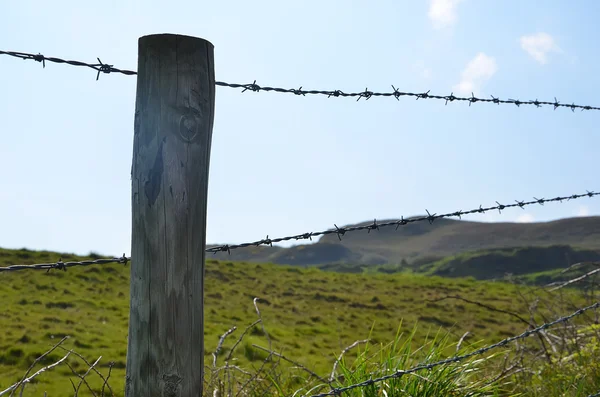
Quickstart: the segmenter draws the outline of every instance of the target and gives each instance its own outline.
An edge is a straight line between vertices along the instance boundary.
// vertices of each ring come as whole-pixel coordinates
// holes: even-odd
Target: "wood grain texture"
[[[204,342],[203,337],[203,289],[207,195],[215,93],[213,45],[202,39],[179,35],[162,34],[140,37],[139,50],[132,171],[132,248],[130,310],[125,395],[129,397],[189,397],[202,395]]]

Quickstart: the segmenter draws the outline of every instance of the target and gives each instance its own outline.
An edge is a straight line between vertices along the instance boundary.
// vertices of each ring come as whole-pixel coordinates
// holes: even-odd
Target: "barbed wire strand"
[[[333,388],[331,391],[309,396],[312,397],[323,397],[337,395],[354,389],[368,386],[394,378],[398,378],[404,375],[414,373],[421,370],[430,370],[438,366],[459,362],[472,357],[481,355],[495,348],[504,346],[511,342],[529,337],[534,334],[542,331],[555,325],[566,322],[590,310],[595,309],[600,307],[600,301],[588,306],[580,309],[567,316],[561,317],[551,322],[546,323],[536,328],[528,330],[519,335],[507,338],[501,341],[483,348],[478,349],[470,353],[459,356],[451,357],[443,360],[428,364],[421,364],[406,370],[399,370],[391,374],[343,387],[339,388]]]
[[[422,99],[432,99],[443,100],[447,104],[456,101],[468,102],[469,106],[474,103],[480,102],[498,104],[509,104],[518,106],[525,105],[533,105],[539,108],[545,105],[553,106],[555,111],[558,107],[570,108],[573,112],[577,109],[583,110],[600,110],[597,106],[560,103],[555,96],[554,101],[525,100],[513,99],[500,99],[492,95],[488,98],[475,97],[473,93],[468,97],[455,96],[453,92],[449,95],[438,95],[430,94],[430,90],[418,93],[401,91],[392,85],[392,91],[386,92],[374,92],[367,89],[360,92],[347,93],[340,90],[303,90],[302,87],[290,89],[257,85],[256,80],[250,84],[229,83],[218,81],[214,82],[218,86],[223,86],[233,88],[241,88],[243,92],[249,91],[256,92],[265,91],[269,92],[286,93],[297,95],[323,95],[329,97],[356,97],[357,101],[363,98],[367,100],[373,97],[392,97],[398,100],[402,97],[413,97],[417,100]],[[0,55],[6,55],[26,60],[33,60],[42,63],[45,68],[45,61],[67,64],[73,66],[87,67],[97,71],[97,81],[101,73],[119,73],[127,75],[137,75],[136,71],[120,69],[116,68],[112,65],[104,63],[97,57],[98,63],[92,64],[73,60],[69,60],[53,57],[47,57],[41,54],[35,54],[0,50]]]
[[[86,266],[100,264],[109,264],[120,263],[125,265],[132,259],[124,255],[119,258],[102,259],[78,261],[73,261],[63,262],[61,257],[58,262],[27,265],[13,265],[5,267],[0,267],[0,272],[24,270],[45,270],[49,271],[55,269],[66,271],[68,267],[81,266]]]
[[[116,68],[112,65],[103,63],[98,57],[98,64],[91,64],[84,62],[73,60],[69,60],[53,57],[47,57],[41,54],[33,54],[20,52],[6,51],[0,50],[0,55],[6,55],[26,60],[33,60],[39,62],[41,62],[44,68],[46,61],[66,64],[73,66],[87,67],[98,71],[96,80],[98,80],[101,73],[119,73],[127,75],[136,75],[137,72],[129,70],[124,70]]]
[[[540,198],[542,199],[535,198],[531,201],[521,201],[515,200],[515,204],[501,204],[496,201],[497,205],[485,208],[481,207],[465,211],[460,210],[444,214],[432,214],[426,209],[427,216],[414,217],[405,219],[403,216],[400,220],[395,220],[379,223],[375,219],[372,224],[348,227],[339,227],[334,224],[335,229],[330,229],[323,231],[304,233],[285,237],[271,238],[268,237],[257,241],[232,245],[221,245],[208,248],[205,252],[211,252],[215,254],[218,252],[229,252],[234,249],[252,246],[268,245],[271,246],[275,243],[292,240],[312,240],[313,237],[332,234],[336,234],[340,240],[346,233],[358,231],[366,230],[370,233],[371,230],[378,230],[383,227],[388,227],[395,226],[397,231],[399,226],[404,226],[411,223],[426,221],[433,223],[436,219],[456,217],[460,219],[465,215],[487,212],[497,210],[501,213],[505,209],[516,207],[524,208],[524,207],[536,204],[542,205],[551,202],[561,202],[565,200],[572,200],[584,197],[592,197],[600,195],[600,192],[587,191],[587,193],[581,194],[575,194],[568,196],[561,196],[549,199]]]
[[[253,246],[267,245],[272,246],[273,243],[292,240],[312,240],[312,237],[334,234],[340,239],[347,233],[365,230],[369,233],[373,230],[377,230],[381,228],[395,226],[397,231],[399,227],[413,223],[427,221],[431,224],[437,219],[456,217],[460,218],[465,215],[488,212],[497,209],[501,214],[504,209],[518,207],[522,208],[536,204],[542,205],[551,202],[559,202],[587,197],[594,197],[600,195],[600,192],[587,191],[586,193],[567,196],[561,196],[549,199],[539,199],[534,197],[534,201],[521,201],[515,200],[515,204],[501,204],[497,202],[496,206],[478,208],[466,211],[461,210],[443,214],[432,214],[427,210],[427,216],[409,218],[378,223],[376,219],[371,224],[347,227],[339,227],[334,223],[335,229],[300,234],[270,239],[269,237],[257,241],[233,245],[223,245],[210,247],[204,250],[208,253],[228,252],[230,254],[231,250]],[[78,266],[85,266],[97,264],[105,264],[120,263],[125,265],[132,259],[124,255],[118,258],[78,261],[49,263],[28,265],[13,265],[5,267],[0,267],[0,272],[24,270],[49,270],[54,269],[65,270],[69,267]]]

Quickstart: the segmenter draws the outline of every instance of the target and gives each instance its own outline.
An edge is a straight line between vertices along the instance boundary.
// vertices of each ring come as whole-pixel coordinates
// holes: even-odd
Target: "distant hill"
[[[517,247],[549,247],[558,245],[590,250],[600,250],[600,216],[563,219],[549,222],[523,223],[489,223],[444,219],[439,219],[431,224],[424,222],[417,222],[401,226],[396,231],[394,227],[381,228],[380,231],[347,233],[340,242],[336,235],[323,236],[315,244],[299,245],[289,248],[271,247],[254,247],[231,251],[231,256],[224,252],[211,255],[214,259],[239,261],[301,265],[359,264],[363,265],[406,264],[416,267],[437,261],[447,257],[475,251]],[[369,222],[346,226],[367,225]]]
[[[532,275],[546,272],[548,275],[559,276],[561,271],[574,264],[585,262],[600,262],[600,252],[592,250],[573,249],[572,247],[555,245],[548,247],[530,247],[506,248],[477,251],[447,257],[441,260],[419,267],[415,272],[445,277],[473,277],[480,280],[501,279],[509,275],[515,276]],[[555,277],[537,277],[539,283],[545,283],[559,279]],[[561,279],[566,280],[574,277],[572,273],[564,275]],[[591,270],[583,266],[578,272],[582,270]]]
[[[481,280],[508,281],[508,279],[531,285],[540,285],[559,284],[577,277],[597,268],[596,263],[600,263],[600,250],[586,250],[563,245],[554,245],[546,247],[522,247],[500,248],[471,251],[446,257],[439,260],[430,260],[424,259],[411,264],[405,262],[398,264],[368,265],[356,263],[333,263],[316,266],[322,270],[341,273],[356,273],[383,274],[406,273],[451,278],[470,278]],[[597,282],[591,277],[572,286],[579,288],[586,288]],[[580,266],[570,267],[576,263]]]

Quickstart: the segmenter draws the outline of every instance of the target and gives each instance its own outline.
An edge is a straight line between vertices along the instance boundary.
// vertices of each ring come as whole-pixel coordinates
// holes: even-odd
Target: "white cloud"
[[[534,218],[533,215],[526,213],[517,217],[516,222],[521,223],[529,223],[534,222]]]
[[[543,32],[534,34],[520,37],[521,48],[525,51],[540,64],[546,64],[548,61],[547,55],[551,52],[561,53],[562,51],[556,44],[552,36]]]
[[[496,73],[498,68],[496,63],[495,58],[489,56],[482,52],[480,52],[469,62],[463,71],[461,81],[453,87],[454,91],[462,95],[469,95],[473,92],[474,93],[480,89],[482,85]]]
[[[576,216],[585,217],[590,215],[590,212],[589,207],[588,207],[584,205],[579,207],[576,213]]]
[[[459,3],[464,0],[430,0],[430,5],[428,15],[432,22],[435,28],[440,29],[451,25],[456,22],[457,16],[456,9]]]

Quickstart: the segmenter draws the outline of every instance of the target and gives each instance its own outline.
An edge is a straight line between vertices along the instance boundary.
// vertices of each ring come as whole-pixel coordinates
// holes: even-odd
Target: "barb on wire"
[[[57,63],[62,63],[74,66],[87,67],[98,71],[96,80],[98,80],[100,73],[105,73],[107,74],[113,72],[128,75],[136,75],[137,72],[129,70],[124,70],[116,68],[112,65],[103,63],[98,57],[98,64],[91,64],[79,61],[71,60],[66,60],[54,57],[47,57],[41,54],[33,54],[20,52],[6,51],[0,50],[0,55],[7,55],[26,60],[33,60],[39,62],[41,62],[44,68],[46,61]]]
[[[332,234],[336,234],[340,240],[346,233],[351,232],[365,230],[369,232],[372,230],[378,230],[383,227],[388,227],[393,226],[397,229],[399,226],[403,226],[410,223],[426,221],[432,224],[436,219],[456,217],[460,219],[464,215],[487,212],[497,210],[501,213],[501,211],[509,208],[518,207],[523,208],[527,206],[536,204],[540,205],[551,202],[559,202],[587,197],[592,197],[600,195],[600,192],[588,192],[581,194],[576,194],[548,199],[535,199],[531,201],[516,201],[515,204],[501,204],[496,202],[497,206],[475,208],[467,211],[460,210],[444,214],[432,214],[426,210],[427,215],[418,217],[408,218],[401,217],[401,219],[380,223],[375,220],[371,224],[359,226],[347,227],[338,227],[336,224],[334,229],[330,229],[323,231],[299,234],[285,237],[273,238],[268,238],[252,242],[232,245],[221,245],[208,248],[205,252],[211,252],[215,254],[218,252],[229,252],[234,249],[264,245],[271,245],[279,242],[293,240],[305,240],[313,237]]]
[[[255,82],[247,84],[230,83],[215,81],[215,85],[233,88],[241,88],[243,92],[249,91],[256,92],[264,91],[306,96],[307,94],[316,95],[323,95],[329,97],[356,97],[358,102],[362,97],[368,100],[373,97],[392,97],[398,100],[402,97],[413,97],[417,100],[422,99],[434,99],[444,101],[446,105],[450,102],[459,101],[468,102],[470,107],[473,103],[480,102],[498,104],[510,104],[519,107],[523,105],[532,105],[538,108],[544,105],[552,106],[555,111],[558,107],[570,108],[574,113],[575,109],[586,110],[600,110],[597,106],[560,103],[555,97],[553,101],[502,99],[491,95],[490,98],[476,98],[473,93],[468,97],[460,97],[453,94],[447,95],[431,95],[429,90],[421,93],[401,91],[392,85],[392,91],[384,92],[374,92],[367,89],[363,91],[347,93],[340,90],[303,90],[302,87],[289,89],[259,85]],[[47,57],[41,54],[35,54],[0,50],[0,55],[6,55],[26,60],[32,60],[43,63],[44,68],[46,61],[90,68],[98,71],[96,81],[101,73],[119,73],[127,75],[137,75],[136,71],[115,68],[113,65],[105,64],[98,58],[98,63],[91,64],[79,61],[67,60],[54,57]]]
[[[309,396],[312,397],[321,397],[339,395],[350,390],[364,387],[379,383],[392,378],[399,378],[404,375],[414,373],[421,370],[429,370],[442,365],[459,362],[472,357],[481,355],[493,349],[505,346],[509,343],[518,340],[523,339],[540,332],[555,325],[566,322],[577,316],[578,316],[589,310],[600,308],[600,301],[588,306],[580,309],[567,316],[561,317],[551,322],[546,323],[538,327],[526,331],[519,335],[507,338],[499,342],[476,350],[470,353],[459,356],[454,356],[443,360],[428,364],[421,364],[406,370],[399,370],[391,374],[383,376],[379,378],[370,379],[363,382],[339,388],[333,388],[331,391]]]
[[[132,259],[124,255],[119,258],[89,260],[81,261],[74,261],[64,262],[60,258],[58,262],[28,265],[13,265],[5,267],[0,267],[0,272],[24,270],[45,270],[49,271],[52,269],[56,269],[66,271],[68,267],[79,266],[86,266],[98,264],[107,264],[120,263],[125,265]]]

